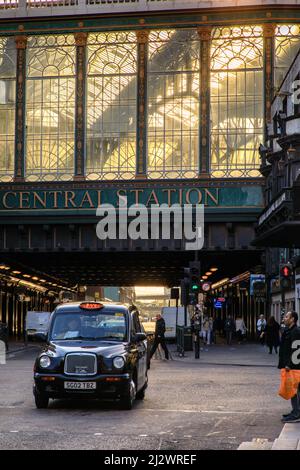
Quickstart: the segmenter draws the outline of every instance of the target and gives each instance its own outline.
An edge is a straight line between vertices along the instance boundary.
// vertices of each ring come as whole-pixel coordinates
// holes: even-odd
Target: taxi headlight
[[[123,358],[124,357],[115,357],[113,360],[113,364],[115,368],[120,369],[124,367],[125,362]]]
[[[44,355],[40,357],[39,363],[42,368],[46,368],[50,366],[51,362],[51,360],[49,356]]]

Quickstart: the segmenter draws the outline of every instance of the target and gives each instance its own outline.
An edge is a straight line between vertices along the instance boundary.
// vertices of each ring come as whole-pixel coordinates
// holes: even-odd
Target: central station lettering
[[[158,189],[108,189],[96,190],[92,189],[88,190],[62,190],[10,191],[2,192],[1,197],[2,209],[8,210],[57,209],[74,209],[91,208],[95,209],[102,204],[109,203],[117,207],[119,203],[119,199],[126,197],[128,198],[128,205],[139,204],[143,204],[148,207],[154,204],[168,204],[169,206],[173,204],[203,204],[207,206],[219,206],[219,188],[205,189],[194,188],[180,189],[175,189],[171,188],[163,189]]]

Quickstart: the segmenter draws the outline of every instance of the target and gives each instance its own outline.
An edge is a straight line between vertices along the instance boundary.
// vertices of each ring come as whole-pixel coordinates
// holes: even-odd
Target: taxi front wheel
[[[35,403],[37,408],[40,409],[45,409],[48,407],[49,399],[49,398],[44,395],[39,393],[40,392],[35,391],[34,393]]]
[[[145,392],[148,385],[148,376],[146,373],[146,381],[144,385],[136,394],[136,399],[139,400],[143,400],[145,397]]]
[[[121,405],[122,409],[129,410],[131,410],[133,406],[136,396],[136,386],[134,381],[132,379],[131,381],[128,388],[127,394],[122,397],[121,400]]]
[[[143,389],[139,391],[136,395],[136,399],[141,400],[143,400],[145,397],[145,389]]]

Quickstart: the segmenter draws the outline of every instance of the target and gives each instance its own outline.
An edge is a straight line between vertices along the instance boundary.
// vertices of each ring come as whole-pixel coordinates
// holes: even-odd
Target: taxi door
[[[138,352],[138,359],[137,370],[138,378],[137,376],[138,384],[138,390],[143,386],[146,380],[147,370],[147,339],[137,342],[136,345]],[[137,311],[132,314],[133,329],[134,329],[136,333],[142,333],[144,332],[141,325]]]

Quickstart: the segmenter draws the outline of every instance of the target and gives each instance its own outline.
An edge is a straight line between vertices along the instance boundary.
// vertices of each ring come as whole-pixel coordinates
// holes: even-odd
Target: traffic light
[[[181,290],[180,288],[181,295],[181,305],[186,306],[189,304],[189,277],[190,273],[189,272],[189,268],[184,268],[184,277],[185,278],[181,279]]]
[[[282,289],[288,289],[292,288],[293,282],[293,268],[291,264],[292,263],[288,263],[280,265],[280,285]]]
[[[200,262],[193,261],[189,263],[189,267],[184,267],[184,277],[181,281],[181,304],[185,306],[189,304],[193,304],[198,299],[194,296],[199,293],[201,289],[200,274]]]
[[[171,287],[170,294],[170,299],[174,299],[178,300],[179,298],[179,288],[175,287],[173,287],[172,289]]]
[[[195,294],[199,293],[201,288],[200,275],[200,262],[198,261],[193,261],[189,263],[189,268],[190,288],[190,292]]]

